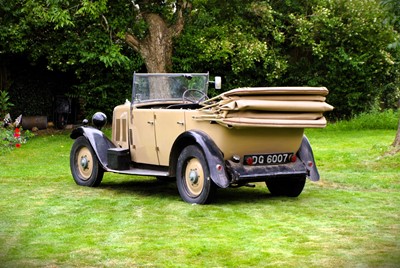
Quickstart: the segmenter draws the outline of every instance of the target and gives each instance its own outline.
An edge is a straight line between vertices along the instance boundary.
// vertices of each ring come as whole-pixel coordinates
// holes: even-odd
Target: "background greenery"
[[[224,90],[242,86],[281,86],[292,85],[325,86],[331,91],[327,101],[337,108],[329,116],[335,119],[349,118],[362,112],[396,107],[400,95],[399,90],[400,79],[398,63],[400,58],[399,27],[400,2],[395,0],[314,0],[306,1],[288,0],[282,1],[226,0],[191,0],[192,10],[185,15],[185,30],[174,40],[173,67],[174,72],[206,72],[223,77]],[[82,116],[91,114],[95,110],[102,110],[110,116],[115,105],[130,97],[131,79],[133,71],[146,72],[143,59],[126,44],[124,38],[126,33],[132,33],[144,39],[149,29],[130,1],[86,0],[58,1],[54,0],[5,0],[0,2],[0,57],[1,89],[9,90],[12,100],[17,104],[13,108],[14,117],[22,110],[27,115],[47,114],[52,101],[47,96],[53,96],[59,92],[79,100]],[[178,1],[168,0],[161,1],[137,0],[138,5],[173,22],[173,10]],[[22,102],[23,97],[41,105],[31,106]],[[32,72],[32,68],[40,71]]]
[[[36,137],[22,147],[0,156],[0,264],[5,267],[257,267],[397,267],[400,261],[400,186],[399,181],[400,155],[387,153],[395,133],[395,129],[380,129],[373,124],[359,124],[359,129],[347,129],[348,124],[344,122],[323,129],[307,130],[321,175],[321,181],[315,183],[308,181],[302,194],[297,198],[272,197],[263,183],[255,187],[219,190],[215,204],[201,206],[187,204],[180,199],[175,183],[160,183],[154,178],[128,176],[106,173],[100,188],[79,187],[74,183],[69,170],[69,151],[73,141],[68,137],[68,133],[52,134]],[[360,121],[370,122],[361,116]]]

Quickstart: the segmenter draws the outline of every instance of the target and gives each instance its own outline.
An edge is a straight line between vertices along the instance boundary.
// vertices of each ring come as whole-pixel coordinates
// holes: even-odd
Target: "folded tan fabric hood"
[[[326,126],[326,120],[323,115],[324,112],[333,110],[334,107],[325,102],[326,96],[329,92],[327,88],[323,87],[260,87],[256,88],[240,88],[231,90],[207,101],[203,102],[204,107],[200,110],[205,113],[195,118],[201,120],[211,120],[227,127],[272,127],[305,128],[321,128]]]

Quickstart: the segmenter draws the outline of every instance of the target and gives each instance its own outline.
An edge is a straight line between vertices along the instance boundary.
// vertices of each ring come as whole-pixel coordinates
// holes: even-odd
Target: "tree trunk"
[[[145,14],[145,19],[148,24],[149,33],[144,39],[139,41],[133,35],[129,34],[126,35],[126,42],[138,52],[139,52],[143,59],[145,63],[148,73],[164,73],[172,71],[172,35],[169,30],[165,22],[159,15],[155,14]]]
[[[144,39],[140,39],[133,35],[134,34],[127,33],[125,37],[127,44],[140,54],[145,62],[148,73],[164,73],[172,71],[173,38],[179,35],[183,29],[184,25],[184,21],[183,10],[192,8],[189,3],[184,4],[183,0],[178,0],[177,2],[176,19],[174,24],[170,25],[159,14],[143,12],[141,15],[148,25],[148,34]]]
[[[396,136],[394,141],[392,145],[396,147],[400,147],[400,120],[399,118],[398,128]]]

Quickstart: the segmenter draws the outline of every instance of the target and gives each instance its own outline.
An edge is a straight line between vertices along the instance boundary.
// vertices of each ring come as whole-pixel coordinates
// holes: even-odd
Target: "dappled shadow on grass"
[[[99,187],[100,188],[106,190],[113,191],[119,194],[125,194],[136,195],[144,197],[151,197],[164,198],[172,200],[179,198],[179,194],[174,182],[163,182],[159,181],[155,178],[135,178],[130,180],[123,180],[103,181]]]
[[[142,197],[152,197],[174,201],[181,200],[175,181],[160,181],[155,178],[134,178],[126,180],[128,179],[103,181],[99,187],[101,189],[115,192],[119,194],[125,194],[134,195]],[[246,203],[260,203],[277,200],[284,201],[296,200],[297,198],[278,197],[270,194],[265,185],[260,183],[253,188],[248,187],[217,189],[215,197],[212,204],[216,205],[221,204]]]
[[[281,202],[291,202],[299,198],[288,197],[282,196],[275,196],[269,193],[266,187],[267,186],[257,185],[257,187],[253,188],[246,187],[236,188],[218,189],[216,199],[214,202],[216,204],[232,204],[236,203],[251,204],[260,204],[264,203],[265,204],[278,201]]]

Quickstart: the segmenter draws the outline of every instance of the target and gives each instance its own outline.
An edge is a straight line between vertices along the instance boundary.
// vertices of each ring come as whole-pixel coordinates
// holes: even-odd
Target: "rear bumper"
[[[297,159],[296,162],[292,163],[276,165],[272,165],[246,166],[240,163],[236,163],[230,160],[226,161],[227,171],[231,178],[231,184],[237,184],[249,182],[254,182],[265,181],[270,178],[283,177],[289,177],[308,176],[308,171],[303,162],[299,159]]]

